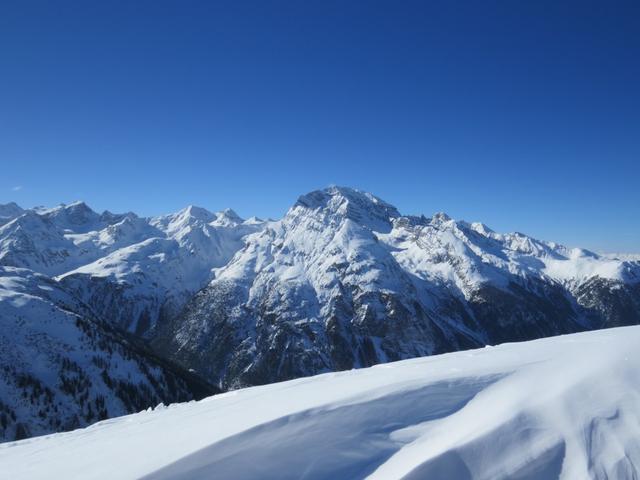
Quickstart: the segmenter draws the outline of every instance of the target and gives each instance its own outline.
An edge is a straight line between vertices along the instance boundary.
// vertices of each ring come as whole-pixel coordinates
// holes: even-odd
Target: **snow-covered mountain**
[[[150,337],[160,318],[170,318],[177,314],[185,303],[213,277],[212,269],[225,265],[242,246],[244,236],[261,229],[264,222],[253,220],[244,221],[231,210],[213,213],[201,208],[190,206],[175,214],[146,220],[136,228],[132,225],[126,227],[136,235],[129,233],[128,238],[134,240],[117,249],[108,248],[105,255],[92,262],[58,276],[59,280],[97,311],[108,312],[109,320],[120,327],[144,337]],[[109,232],[109,238],[117,237],[113,232]]]
[[[94,309],[97,314],[120,328],[147,336],[163,312],[175,313],[196,292],[212,278],[211,268],[223,266],[243,244],[242,237],[260,229],[264,223],[256,219],[244,221],[231,210],[213,213],[201,208],[190,206],[175,214],[154,218],[141,218],[134,214],[95,213],[83,201],[48,209],[23,210],[10,204],[0,208],[0,212],[13,212],[14,217],[0,228],[0,265],[26,268],[53,277]]]
[[[214,389],[194,376],[158,358],[134,340],[127,337],[95,318],[87,308],[50,278],[32,271],[10,267],[0,267],[0,440],[10,440],[80,427],[102,419],[134,412],[163,401],[185,401],[213,393]]]
[[[3,474],[12,479],[193,479],[197,478],[270,479],[358,479],[553,480],[632,480],[640,476],[640,356],[636,355],[640,339],[640,326],[589,332],[398,362],[229,392],[196,402],[174,405],[106,421],[81,430],[0,445],[0,462]]]
[[[0,204],[0,226],[16,218],[21,215],[25,211],[14,202],[7,204]]]
[[[147,219],[130,213],[95,212],[82,202],[50,208],[23,209],[14,204],[0,206],[0,263],[6,277],[28,279],[8,282],[10,295],[25,295],[16,285],[26,284],[41,297],[40,281],[63,293],[41,300],[52,309],[94,319],[94,324],[123,336],[131,335],[153,348],[157,357],[176,363],[224,389],[259,384],[505,342],[640,323],[640,259],[635,256],[601,255],[534,239],[520,233],[500,234],[479,223],[457,222],[441,212],[430,217],[405,215],[371,194],[344,187],[333,187],[303,195],[280,221],[243,220],[232,210],[213,212],[192,206],[173,214]],[[29,355],[48,355],[49,342],[29,344]],[[20,329],[22,324],[10,316],[0,319],[8,329]],[[11,310],[17,317],[21,308],[28,312],[27,302],[17,302]],[[79,349],[88,353],[95,347],[91,342],[81,342]],[[12,335],[19,347],[30,338]],[[76,408],[85,408],[86,397],[78,397]],[[0,310],[9,300],[0,296]]]
[[[530,339],[595,328],[640,323],[640,264],[536,240],[521,234],[498,234],[481,224],[456,221],[441,213],[428,217],[403,216],[392,206],[370,194],[347,188],[334,187],[302,196],[283,219],[246,238],[246,246],[225,266],[216,270],[214,280],[191,300],[181,314],[165,324],[153,342],[162,352],[228,388],[272,382],[329,371],[362,367],[384,362],[502,342]]]
[[[7,220],[0,228],[0,429],[0,439],[9,440],[82,426],[100,419],[136,411],[161,402],[193,399],[215,391],[214,387],[157,355],[127,333],[136,331],[142,338],[153,329],[161,311],[176,310],[211,279],[211,268],[225,263],[242,244],[242,236],[260,228],[261,222],[254,220],[244,222],[230,211],[204,215],[204,210],[190,207],[174,215],[146,220],[133,214],[95,213],[82,202],[49,209],[24,210],[14,205],[3,206],[0,210]]]

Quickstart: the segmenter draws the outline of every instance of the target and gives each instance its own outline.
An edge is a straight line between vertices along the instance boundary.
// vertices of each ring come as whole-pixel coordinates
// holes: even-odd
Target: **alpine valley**
[[[430,217],[402,215],[395,207],[370,194],[343,187],[332,187],[301,196],[281,220],[242,219],[230,209],[214,213],[194,206],[164,217],[142,218],[134,214],[96,213],[83,203],[25,210],[15,204],[0,205],[0,440],[5,441],[80,427],[105,418],[136,412],[158,404],[198,399],[221,391],[489,345],[640,323],[640,256],[604,255],[534,239],[519,233],[499,234],[482,224],[454,220],[441,212]]]

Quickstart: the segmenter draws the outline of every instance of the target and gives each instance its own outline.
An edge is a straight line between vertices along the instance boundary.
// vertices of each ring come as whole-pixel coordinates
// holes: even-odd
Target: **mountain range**
[[[192,206],[166,216],[145,218],[132,214],[97,213],[81,202],[50,208],[23,209],[16,204],[0,205],[0,438],[7,440],[83,426],[95,420],[137,411],[152,405],[199,398],[220,391],[488,345],[640,323],[640,256],[601,254],[538,240],[520,233],[499,234],[483,224],[454,220],[440,212],[429,217],[405,215],[374,195],[345,187],[331,187],[301,196],[280,220],[243,219],[231,210],[212,212]]]

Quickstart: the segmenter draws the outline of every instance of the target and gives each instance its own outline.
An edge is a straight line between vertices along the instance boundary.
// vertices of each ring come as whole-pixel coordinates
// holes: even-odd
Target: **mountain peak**
[[[83,201],[76,201],[69,204],[61,204],[58,206],[41,212],[37,212],[47,219],[55,221],[61,228],[79,232],[84,232],[95,228],[98,221],[99,223],[100,215],[95,212]]]
[[[483,223],[479,222],[474,222],[469,225],[469,226],[472,230],[486,237],[488,237],[496,233],[489,227]]]
[[[25,212],[21,207],[14,202],[11,202],[6,204],[0,204],[0,224],[5,223],[18,216]]]
[[[76,218],[83,221],[88,217],[96,217],[97,213],[92,209],[83,201],[77,201],[70,204],[66,207],[66,210],[70,216],[70,218]]]
[[[439,224],[451,221],[452,219],[450,216],[443,212],[436,212],[432,217],[432,223],[437,223]]]
[[[11,202],[4,204],[0,204],[0,210],[8,209],[13,210],[23,210],[17,203],[13,202]]]
[[[139,217],[134,213],[129,211],[129,212],[118,214],[112,212],[108,210],[104,210],[100,216],[100,220],[105,223],[111,225],[120,222],[124,220],[133,220]]]
[[[314,191],[300,197],[292,209],[294,211],[299,208],[314,211],[319,211],[325,214],[342,216],[373,230],[388,230],[391,224],[391,219],[401,216],[396,208],[370,193],[347,187],[331,186],[324,189]]]
[[[66,208],[75,209],[87,209],[91,210],[85,202],[80,200],[77,200],[72,202],[65,206]]]
[[[215,219],[215,215],[211,212],[205,208],[193,205],[189,205],[182,210],[175,216],[182,218],[192,218],[207,223],[211,222]]]
[[[217,216],[219,221],[222,218],[235,222],[240,223],[244,220],[231,208],[227,208],[216,213],[216,217]]]
[[[74,201],[68,204],[62,203],[52,208],[36,209],[40,214],[46,214],[55,215],[59,214],[63,212],[68,213],[78,212],[82,212],[89,213],[87,212],[96,213],[83,201],[77,200],[79,201]]]

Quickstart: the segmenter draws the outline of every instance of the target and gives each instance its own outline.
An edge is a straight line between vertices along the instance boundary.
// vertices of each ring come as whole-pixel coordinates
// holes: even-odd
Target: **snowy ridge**
[[[14,202],[6,204],[0,204],[0,226],[16,218],[21,215],[25,211]]]
[[[99,423],[86,429],[0,445],[0,463],[12,479],[66,478],[70,479],[137,478],[160,479],[224,478],[247,479],[290,479],[361,478],[382,479],[447,478],[459,480],[554,479],[569,480],[602,479],[632,480],[640,473],[640,361],[636,352],[640,339],[640,327],[628,327],[571,335],[405,361],[230,392],[196,402],[165,407]],[[145,455],[130,455],[144,443]]]
[[[640,265],[530,238],[519,233],[498,234],[481,224],[455,221],[442,212],[429,217],[402,216],[394,207],[367,193],[344,187],[332,187],[302,196],[280,221],[268,223],[262,230],[244,238],[246,243],[227,264],[217,269],[211,283],[194,297],[174,321],[166,324],[155,341],[159,349],[228,389],[402,359],[507,341],[523,340],[602,327],[632,324],[640,322]]]
[[[317,228],[325,228],[327,235],[340,219],[345,219],[372,232],[393,250],[400,248],[399,258],[406,258],[405,266],[410,269],[412,264],[418,262],[417,273],[453,282],[456,273],[444,267],[437,259],[448,252],[459,256],[464,280],[474,284],[497,279],[484,267],[521,275],[532,274],[562,282],[587,280],[594,276],[619,281],[640,281],[637,254],[600,255],[581,249],[570,249],[554,243],[540,241],[519,233],[499,234],[483,224],[455,221],[442,212],[430,218],[402,216],[393,206],[368,193],[345,187],[330,187],[300,197],[283,221],[290,224],[297,219],[301,224],[305,217],[323,218]],[[80,267],[98,274],[109,275],[98,266],[87,267],[93,262],[113,252],[153,238],[172,239],[210,269],[224,266],[242,245],[242,237],[260,229],[266,223],[254,218],[244,221],[231,209],[214,213],[200,207],[190,206],[174,214],[146,219],[132,214],[95,213],[83,201],[47,209],[24,210],[14,203],[0,206],[0,217],[6,224],[0,231],[0,264],[28,267],[46,274],[65,275]]]
[[[0,213],[7,216],[7,223],[0,227],[0,265],[27,268],[54,277],[99,312],[112,308],[115,303],[122,303],[124,310],[111,312],[110,316],[115,325],[144,335],[153,329],[162,309],[175,312],[198,290],[212,278],[212,268],[223,266],[243,244],[243,237],[262,228],[263,222],[254,218],[246,222],[230,209],[215,213],[192,205],[174,214],[152,218],[141,218],[132,213],[116,214],[106,211],[101,214],[94,212],[82,201],[49,209],[41,208],[24,211],[14,204],[2,206]]]

